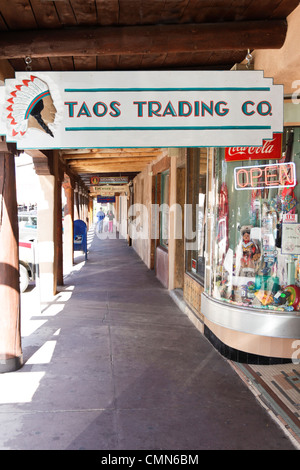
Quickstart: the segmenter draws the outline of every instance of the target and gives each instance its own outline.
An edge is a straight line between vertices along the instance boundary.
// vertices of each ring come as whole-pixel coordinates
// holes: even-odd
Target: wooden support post
[[[79,219],[84,221],[83,214],[83,194],[81,186],[79,186],[78,198],[79,200]]]
[[[74,183],[71,178],[67,175],[65,175],[63,186],[65,193],[66,200],[66,204],[64,210],[64,225],[63,244],[63,248],[64,264],[68,270],[73,266],[74,262],[74,253],[73,246],[74,230],[73,226],[74,222]]]
[[[20,300],[19,277],[18,228],[14,153],[9,149],[6,143],[2,141],[0,144],[0,297],[1,301],[0,318],[0,373],[10,372],[19,369],[23,363],[21,344],[20,321]]]
[[[56,250],[56,269],[57,285],[63,285],[63,242],[62,219],[62,184],[64,177],[64,173],[62,169],[59,165],[59,160],[57,157],[55,168],[55,182],[56,186],[55,190],[56,196],[56,211],[55,209],[56,217],[56,238],[55,242]]]
[[[89,224],[89,228],[91,228],[94,222],[93,217],[93,199],[92,197],[88,197],[88,216]]]
[[[89,228],[88,207],[88,198],[87,193],[84,189],[83,200],[83,219],[86,224],[87,224],[87,229]]]

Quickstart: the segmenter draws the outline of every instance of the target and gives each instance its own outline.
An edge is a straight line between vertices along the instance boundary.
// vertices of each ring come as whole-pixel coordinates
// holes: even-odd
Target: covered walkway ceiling
[[[25,58],[30,56],[32,71],[170,70],[175,69],[227,70],[244,59],[248,49],[277,49],[282,47],[286,36],[287,27],[286,18],[300,3],[296,0],[188,0],[0,0],[0,60],[9,61],[12,76],[14,72],[26,70]],[[61,158],[88,187],[90,175],[127,175],[131,178],[143,169],[147,163],[159,155],[159,149],[142,149],[84,150],[61,151]]]

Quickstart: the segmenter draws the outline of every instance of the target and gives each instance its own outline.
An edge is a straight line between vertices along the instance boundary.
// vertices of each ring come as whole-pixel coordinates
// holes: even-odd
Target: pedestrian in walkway
[[[97,218],[98,220],[97,225],[98,229],[98,233],[102,233],[103,231],[103,221],[105,217],[105,213],[103,211],[101,206],[100,209],[97,214]]]
[[[113,231],[113,223],[114,215],[112,211],[111,210],[108,212],[109,226],[109,232],[112,233]]]

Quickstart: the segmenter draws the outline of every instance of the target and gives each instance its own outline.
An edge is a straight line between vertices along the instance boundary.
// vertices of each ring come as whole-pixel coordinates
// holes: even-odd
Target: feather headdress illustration
[[[8,106],[6,108],[8,113],[7,117],[10,122],[12,136],[23,136],[30,126],[45,132],[53,137],[53,133],[48,125],[54,121],[56,110],[53,104],[49,88],[46,82],[35,76],[31,75],[28,79],[24,79],[14,86],[13,90],[9,94],[7,101]]]

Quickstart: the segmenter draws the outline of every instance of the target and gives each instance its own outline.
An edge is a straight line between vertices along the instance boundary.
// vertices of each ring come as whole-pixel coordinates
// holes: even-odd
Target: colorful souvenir
[[[284,289],[283,294],[289,296],[287,303],[288,303],[288,306],[292,306],[294,310],[299,310],[300,306],[300,289],[298,286],[294,285],[289,285]]]
[[[270,203],[271,207],[277,212],[281,212],[282,208],[282,200],[280,195],[277,195],[275,198],[274,197]]]
[[[225,252],[227,252],[229,244],[228,231],[228,191],[226,183],[222,183],[220,190],[219,196],[218,225],[217,234],[217,238],[219,243],[225,240]]]
[[[260,301],[263,306],[266,306],[272,303],[273,303],[274,299],[272,295],[269,293],[264,292],[266,291],[257,291],[255,294],[256,298]]]
[[[297,200],[291,195],[286,195],[282,201],[282,211],[285,213],[293,213],[295,212],[295,208],[297,204]]]
[[[250,239],[250,234],[252,226],[248,225],[249,226],[242,226],[241,229],[242,241],[241,246],[242,250],[242,254],[240,262],[241,270],[242,274],[247,275],[249,272],[253,275],[256,267],[255,262],[259,259],[261,255],[260,251],[258,247],[254,242],[254,241]]]

